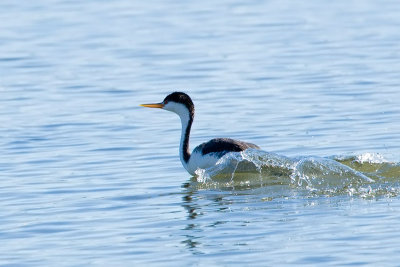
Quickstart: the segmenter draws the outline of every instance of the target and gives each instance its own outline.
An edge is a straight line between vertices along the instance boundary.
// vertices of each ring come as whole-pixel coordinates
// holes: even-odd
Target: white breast
[[[195,175],[195,171],[200,168],[205,169],[211,167],[215,165],[219,159],[216,155],[212,153],[204,155],[201,154],[201,152],[195,150],[191,155],[191,156],[188,163],[183,165],[186,169],[191,175]]]

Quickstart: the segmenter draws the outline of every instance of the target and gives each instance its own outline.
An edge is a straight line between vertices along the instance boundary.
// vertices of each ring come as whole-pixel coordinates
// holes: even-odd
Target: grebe
[[[183,166],[191,175],[195,175],[195,171],[199,168],[204,169],[215,165],[216,163],[221,157],[230,152],[239,152],[251,148],[256,149],[260,149],[257,145],[241,141],[228,138],[216,138],[201,144],[194,149],[192,153],[190,153],[189,146],[189,142],[190,132],[194,117],[195,110],[194,105],[191,99],[187,94],[180,92],[173,92],[166,97],[161,103],[149,104],[140,104],[144,107],[164,109],[176,113],[181,119],[182,128],[179,152],[181,161]]]

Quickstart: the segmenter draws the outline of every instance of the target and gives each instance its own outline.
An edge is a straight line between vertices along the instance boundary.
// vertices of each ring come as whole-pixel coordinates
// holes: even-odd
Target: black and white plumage
[[[151,104],[142,104],[141,106],[153,108],[159,108],[174,112],[174,113],[178,114],[181,120],[182,128],[179,153],[182,164],[189,173],[193,175],[198,168],[204,169],[213,166],[221,157],[230,152],[239,152],[251,148],[256,149],[260,149],[257,145],[241,141],[228,138],[216,138],[201,144],[194,149],[192,153],[190,152],[189,145],[190,132],[194,117],[195,110],[194,105],[191,99],[187,94],[180,92],[175,92],[168,95],[161,103]]]

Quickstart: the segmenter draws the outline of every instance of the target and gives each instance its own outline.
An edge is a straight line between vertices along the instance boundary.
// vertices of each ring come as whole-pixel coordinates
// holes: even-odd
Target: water
[[[0,265],[7,265],[173,265],[322,265],[396,265],[399,259],[400,179],[400,98],[399,83],[400,57],[400,5],[395,1],[347,1],[294,3],[290,1],[208,1],[196,2],[162,1],[76,1],[46,0],[17,2],[5,0],[0,2],[0,120],[1,124],[0,187]],[[192,146],[214,137],[232,137],[255,143],[262,147],[266,154],[245,156],[255,163],[255,169],[213,176],[213,171],[227,168],[224,162],[208,172],[209,176],[190,177],[180,164],[177,150],[180,131],[179,119],[172,113],[138,107],[139,103],[158,102],[173,90],[187,91],[196,103],[196,117],[193,127]],[[262,162],[277,164],[262,168]]]

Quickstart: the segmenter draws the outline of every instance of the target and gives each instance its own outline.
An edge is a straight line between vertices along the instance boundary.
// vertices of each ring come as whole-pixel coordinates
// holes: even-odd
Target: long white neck
[[[165,110],[168,110],[178,114],[181,120],[182,129],[181,133],[180,146],[179,150],[180,158],[181,161],[183,166],[188,170],[188,164],[191,154],[189,148],[189,142],[190,132],[193,121],[193,116],[191,116],[189,111],[184,104],[169,102],[171,103],[167,103],[164,107]]]
[[[179,149],[180,159],[184,167],[187,169],[187,165],[191,155],[189,145],[190,134],[191,126],[193,121],[191,120],[189,116],[180,116],[181,120],[182,128],[181,132],[180,147]]]

